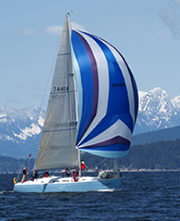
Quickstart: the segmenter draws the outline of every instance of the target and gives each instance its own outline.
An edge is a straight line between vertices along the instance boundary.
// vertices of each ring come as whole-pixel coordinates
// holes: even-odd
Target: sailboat
[[[34,170],[38,171],[59,169],[66,168],[79,168],[79,174],[76,183],[73,177],[52,176],[26,181],[24,183],[18,182],[14,185],[14,192],[37,192],[41,193],[52,192],[78,192],[108,190],[110,189],[117,190],[121,189],[121,181],[116,160],[127,155],[131,144],[131,139],[137,116],[138,108],[138,98],[137,87],[132,73],[125,60],[116,48],[103,39],[83,31],[73,30],[71,26],[69,13],[67,13],[64,27],[57,55],[44,125],[37,156],[35,161]],[[101,171],[97,177],[86,176],[82,176],[81,171],[81,151],[102,157],[115,159],[114,167],[114,171]]]

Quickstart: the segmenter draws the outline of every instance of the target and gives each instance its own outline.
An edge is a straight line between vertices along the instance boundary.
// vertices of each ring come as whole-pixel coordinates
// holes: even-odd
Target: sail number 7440
[[[70,90],[69,89],[69,87],[68,86],[64,86],[58,87],[60,86],[56,87],[53,87],[53,91],[56,92],[62,92]]]

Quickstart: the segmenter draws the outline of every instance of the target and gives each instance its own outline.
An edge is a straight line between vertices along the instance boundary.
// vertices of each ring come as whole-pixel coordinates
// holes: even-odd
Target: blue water
[[[99,192],[77,193],[40,194],[29,193],[27,194],[15,193],[11,190],[13,189],[12,179],[15,175],[0,175],[0,221],[15,220],[84,220],[101,220],[105,221],[118,220],[136,221],[140,220],[144,221],[148,220],[167,220],[180,221],[180,172],[128,172],[123,174],[122,185],[122,190],[117,192]]]

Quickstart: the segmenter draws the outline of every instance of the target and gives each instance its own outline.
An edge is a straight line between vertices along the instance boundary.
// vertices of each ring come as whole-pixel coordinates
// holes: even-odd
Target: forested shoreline
[[[129,171],[138,170],[138,171],[145,170],[149,171],[150,170],[180,170],[180,140],[178,139],[174,141],[160,141],[153,143],[142,145],[135,145],[131,147],[129,154],[125,157],[117,160],[117,162],[121,170]],[[18,173],[22,167],[29,165],[29,169],[30,171],[33,167],[35,159],[31,158],[27,159],[17,159],[12,157],[4,156],[0,156],[0,174],[7,173]],[[109,159],[96,156],[84,153],[82,157],[86,164],[88,169],[96,170],[101,169],[112,169],[114,163],[113,159]]]

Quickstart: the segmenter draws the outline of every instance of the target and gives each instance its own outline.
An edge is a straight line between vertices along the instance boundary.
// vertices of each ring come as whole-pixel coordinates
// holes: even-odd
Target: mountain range
[[[0,106],[0,155],[10,156],[18,158],[27,157],[30,153],[34,157],[36,156],[39,143],[44,122],[45,116],[45,111],[42,109],[35,106],[23,109],[18,110],[11,108]],[[163,89],[159,88],[155,88],[147,92],[139,91],[139,111],[137,120],[133,135],[133,142],[141,144],[144,136],[143,137],[142,133],[152,132],[153,131],[150,137],[155,136],[152,134],[159,130],[180,126],[180,96],[170,99],[167,93]],[[157,137],[156,141],[166,136],[166,139],[172,140],[169,133],[166,132],[166,135],[161,134],[161,136],[156,136]],[[148,142],[152,140],[152,138],[149,138]],[[176,135],[173,139],[177,139]],[[145,140],[142,142],[147,142]]]
[[[11,156],[19,158],[22,157],[27,157],[27,156],[30,152],[34,155],[36,155],[39,143],[45,116],[45,111],[35,106],[28,108],[18,110],[10,108],[7,108],[3,106],[0,106],[0,155]]]
[[[139,109],[138,116],[136,124],[134,131],[134,135],[151,131],[162,129],[175,127],[180,125],[180,96],[176,96],[175,98],[171,99],[169,97],[166,91],[158,87],[153,89],[148,92],[139,92]]]

